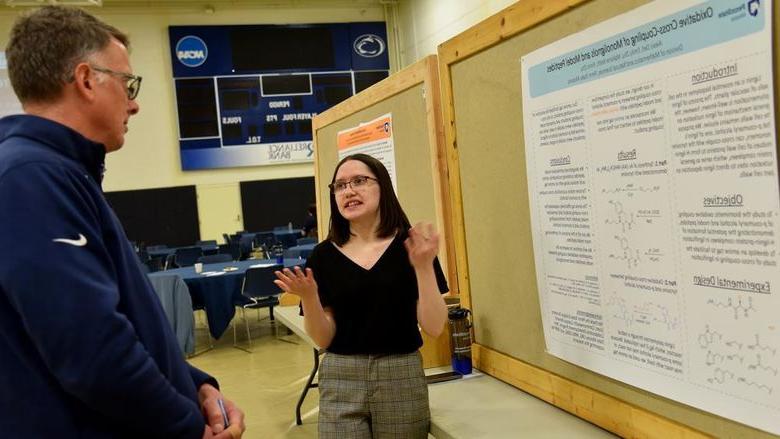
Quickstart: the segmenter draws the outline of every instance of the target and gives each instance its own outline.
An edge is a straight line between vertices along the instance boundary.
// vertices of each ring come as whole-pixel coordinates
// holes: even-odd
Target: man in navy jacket
[[[10,80],[27,114],[0,119],[0,437],[48,438],[163,437],[167,438],[240,437],[244,430],[243,413],[229,401],[224,400],[230,426],[226,430],[218,403],[223,398],[214,379],[185,362],[155,293],[142,271],[120,224],[102,194],[101,184],[105,154],[122,147],[129,118],[140,110],[135,100],[141,79],[131,73],[126,35],[77,8],[48,7],[23,15],[13,26],[6,50]]]

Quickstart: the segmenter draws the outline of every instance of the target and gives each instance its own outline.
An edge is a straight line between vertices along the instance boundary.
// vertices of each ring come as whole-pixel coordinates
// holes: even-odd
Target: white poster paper
[[[770,0],[716,0],[708,2],[662,1],[651,3],[533,52],[522,58],[523,117],[536,266],[547,350],[550,354],[635,386],[772,433],[780,434],[780,280],[778,237],[780,233],[780,201],[774,116]]]

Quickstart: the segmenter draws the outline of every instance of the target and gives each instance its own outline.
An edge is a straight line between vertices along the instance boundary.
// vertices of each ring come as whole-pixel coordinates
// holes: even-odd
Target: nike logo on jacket
[[[84,246],[87,244],[87,240],[85,236],[83,234],[79,234],[79,238],[74,240],[74,239],[59,238],[51,240],[54,242],[58,242],[68,244],[79,247]]]

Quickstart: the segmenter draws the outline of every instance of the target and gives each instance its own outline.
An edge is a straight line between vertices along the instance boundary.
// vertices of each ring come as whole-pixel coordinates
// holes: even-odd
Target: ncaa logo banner
[[[188,67],[197,67],[201,65],[206,61],[208,54],[208,49],[204,41],[200,37],[190,35],[181,38],[177,43],[175,50],[176,56],[180,63]]]

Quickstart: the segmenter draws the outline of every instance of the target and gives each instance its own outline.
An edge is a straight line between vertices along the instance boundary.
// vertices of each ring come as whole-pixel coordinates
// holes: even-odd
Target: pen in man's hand
[[[230,426],[230,425],[224,404],[223,400],[221,398],[216,400],[219,407],[223,420],[225,429],[226,428]]]

